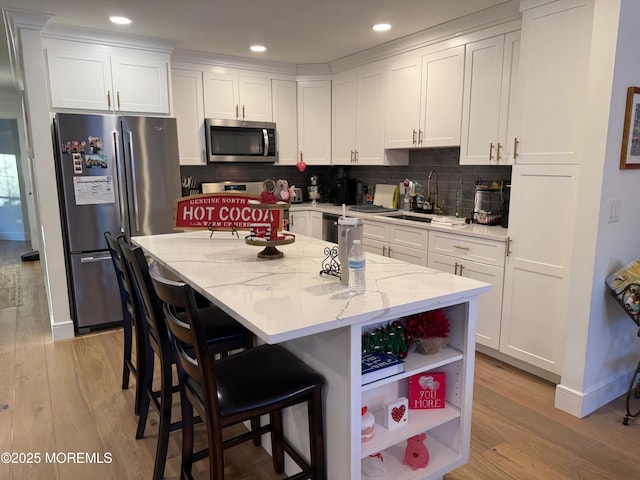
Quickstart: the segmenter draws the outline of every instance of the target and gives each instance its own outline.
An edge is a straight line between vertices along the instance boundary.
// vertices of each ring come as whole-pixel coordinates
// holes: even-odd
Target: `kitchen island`
[[[377,255],[367,255],[366,278],[367,286],[365,294],[352,296],[336,277],[320,274],[325,248],[336,245],[307,237],[297,236],[295,243],[278,247],[285,256],[274,261],[257,258],[258,247],[246,244],[243,237],[236,238],[229,232],[215,232],[211,239],[208,231],[134,237],[133,242],[141,246],[147,254],[185,281],[252,331],[265,343],[281,343],[325,376],[325,426],[328,479],[366,479],[361,472],[361,459],[382,451],[389,479],[436,479],[467,461],[469,453],[477,296],[490,288],[488,284]],[[437,355],[423,355],[413,352],[404,360],[406,372],[361,386],[361,339],[363,333],[410,314],[443,308],[451,324],[449,344]],[[408,395],[408,379],[410,375],[434,370],[446,372],[446,407],[438,410],[409,410],[407,425],[393,430],[384,429],[384,404]],[[425,469],[413,470],[402,463],[406,438],[426,431],[431,461]],[[304,452],[308,452],[306,409],[289,411],[285,433]],[[361,405],[366,405],[376,416],[376,432],[374,440],[362,444],[360,440]],[[287,470],[295,468],[288,461]]]

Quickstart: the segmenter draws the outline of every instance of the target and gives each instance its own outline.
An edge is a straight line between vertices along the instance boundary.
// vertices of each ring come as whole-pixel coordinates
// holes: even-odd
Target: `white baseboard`
[[[531,374],[539,377],[556,384],[560,383],[560,376],[552,372],[547,371],[532,365],[491,348],[476,343],[476,351],[484,354],[524,371]]]
[[[608,379],[585,392],[576,391],[560,384],[556,386],[555,407],[579,418],[583,418],[599,408],[603,406],[627,392],[629,384],[630,376],[628,372],[622,372]]]
[[[64,322],[60,322],[52,325],[52,337],[54,341],[66,340],[71,339],[75,337],[75,332],[73,323],[72,319]]]

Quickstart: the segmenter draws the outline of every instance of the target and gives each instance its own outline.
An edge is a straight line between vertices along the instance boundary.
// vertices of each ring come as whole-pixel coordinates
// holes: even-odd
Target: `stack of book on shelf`
[[[392,355],[379,352],[372,352],[368,353],[362,353],[362,369],[361,384],[363,385],[391,376],[404,372],[404,361]]]

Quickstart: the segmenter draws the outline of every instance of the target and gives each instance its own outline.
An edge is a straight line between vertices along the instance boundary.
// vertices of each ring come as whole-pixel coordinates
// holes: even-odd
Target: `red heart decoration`
[[[307,166],[303,158],[303,153],[301,150],[299,154],[299,159],[296,166],[297,166],[297,168],[300,172],[304,172]]]
[[[400,422],[403,418],[405,413],[405,405],[402,405],[398,407],[394,407],[391,412],[392,419],[396,422]]]

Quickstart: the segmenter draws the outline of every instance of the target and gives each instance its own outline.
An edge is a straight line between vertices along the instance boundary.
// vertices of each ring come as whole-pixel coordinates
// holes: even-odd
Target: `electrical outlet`
[[[608,222],[611,223],[620,221],[621,205],[621,201],[618,199],[614,199],[610,201],[609,216]]]

